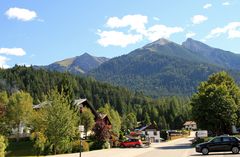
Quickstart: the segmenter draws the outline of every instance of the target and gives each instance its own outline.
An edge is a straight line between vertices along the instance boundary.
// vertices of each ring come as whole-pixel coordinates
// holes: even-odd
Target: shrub
[[[45,147],[46,145],[47,139],[44,135],[43,133],[39,132],[35,132],[31,134],[30,139],[34,142],[34,146],[33,144],[35,150],[37,153],[37,155],[39,155],[43,152],[44,152]]]
[[[90,150],[98,150],[102,149],[102,147],[104,143],[103,141],[94,141],[91,145]]]
[[[102,148],[103,149],[110,149],[110,143],[107,141],[103,143]]]
[[[6,144],[6,140],[5,140],[4,136],[0,135],[0,157],[4,157],[5,155]]]
[[[119,147],[120,146],[120,142],[119,141],[115,141],[112,143],[112,147]]]
[[[72,144],[72,152],[79,152],[80,148],[80,140],[75,140],[77,141],[73,141]],[[82,144],[81,150],[82,152],[89,151],[89,146],[88,142],[84,141],[81,142]]]

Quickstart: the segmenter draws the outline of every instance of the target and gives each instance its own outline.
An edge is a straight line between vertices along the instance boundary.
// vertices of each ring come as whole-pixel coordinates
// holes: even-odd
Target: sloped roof
[[[158,130],[158,128],[152,124],[150,125],[143,126],[134,130],[139,131],[144,131],[148,129],[151,130],[156,129],[154,130]]]
[[[77,99],[75,100],[74,101],[74,105],[82,104],[84,102],[88,100],[86,99]]]
[[[33,109],[39,109],[45,106],[46,105],[52,103],[49,101],[45,101],[41,103],[36,105],[33,105]]]
[[[187,121],[183,124],[184,126],[191,125],[196,125],[196,122],[194,121]]]
[[[97,117],[98,119],[99,115],[93,105],[88,102],[87,99],[78,99],[74,101],[74,105],[79,106],[81,103],[83,106],[87,106],[89,109],[90,107],[90,109],[94,115],[96,119]]]

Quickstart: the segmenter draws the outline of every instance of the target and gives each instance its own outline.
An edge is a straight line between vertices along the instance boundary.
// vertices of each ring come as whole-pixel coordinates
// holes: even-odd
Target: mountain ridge
[[[182,46],[187,49],[199,55],[204,58],[210,63],[215,64],[221,66],[225,68],[231,69],[240,70],[240,54],[235,53],[217,48],[212,47],[199,41],[189,38],[181,44],[183,45]]]
[[[154,97],[162,96],[177,95],[190,95],[197,90],[196,88],[200,82],[206,80],[210,74],[224,70],[229,72],[234,76],[238,75],[239,71],[236,71],[236,69],[231,70],[231,67],[224,66],[221,64],[216,64],[219,62],[214,62],[203,55],[199,52],[193,51],[190,49],[185,48],[185,46],[175,43],[166,39],[160,39],[155,41],[140,48],[136,49],[129,53],[112,59],[104,63],[95,69],[91,70],[89,74],[90,75],[101,81],[110,82],[115,85],[119,85],[127,87],[133,90],[140,90],[145,92],[145,94],[150,95]]]
[[[97,67],[103,63],[109,60],[108,58],[104,57],[96,57],[91,55],[87,53],[83,53],[82,55],[69,58],[59,61],[53,63],[45,66],[39,66],[36,68],[41,68],[46,69],[51,71],[68,72],[75,74],[84,74]]]
[[[94,57],[87,53],[82,54],[82,55],[56,62],[44,67],[46,69],[56,71],[64,72],[66,71],[75,74],[83,74],[89,76],[91,76],[100,81],[111,83],[114,85],[118,85],[126,87],[134,91],[143,91],[144,93],[153,97],[179,95],[190,95],[196,91],[196,88],[201,81],[205,81],[210,74],[221,71],[227,71],[239,81],[240,81],[240,69],[238,65],[240,66],[240,61],[239,54],[235,54],[231,52],[211,47],[201,42],[189,38],[180,45],[172,41],[162,38],[161,38],[151,43],[147,44],[142,47],[132,51],[127,54],[110,59],[102,57]]]

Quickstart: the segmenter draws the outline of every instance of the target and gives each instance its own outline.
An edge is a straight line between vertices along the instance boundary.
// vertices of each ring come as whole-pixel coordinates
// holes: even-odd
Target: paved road
[[[156,144],[152,144],[150,148],[122,148],[124,149],[118,148],[106,150],[102,150],[87,152],[82,153],[82,157],[199,157],[204,155],[197,153],[196,153],[194,148],[191,147],[191,142],[189,141],[193,139],[193,137],[187,137],[189,138],[183,138],[168,142],[164,142]],[[234,155],[230,153],[211,153],[206,157],[239,157],[240,155]],[[79,153],[74,153],[76,154],[60,155],[54,156],[57,157],[79,157]],[[193,132],[192,136],[195,134]]]

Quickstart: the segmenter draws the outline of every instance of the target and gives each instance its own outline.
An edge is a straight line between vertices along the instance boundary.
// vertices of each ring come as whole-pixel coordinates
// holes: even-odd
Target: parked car
[[[203,153],[201,154],[206,155],[210,152],[217,152],[232,151],[232,153],[237,154],[239,153],[240,147],[240,139],[236,138],[237,137],[225,136],[219,136],[214,138],[208,142],[203,143],[196,145],[196,152]]]
[[[120,143],[120,147],[142,147],[143,145],[142,141],[138,139],[130,139],[126,141]]]

